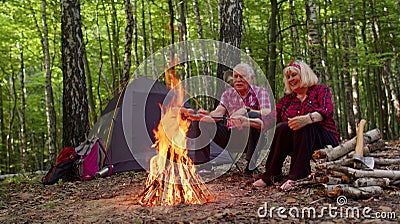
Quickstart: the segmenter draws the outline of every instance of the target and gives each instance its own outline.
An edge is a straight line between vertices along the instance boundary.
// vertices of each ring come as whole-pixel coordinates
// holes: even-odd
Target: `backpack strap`
[[[111,175],[113,170],[113,167],[112,162],[103,144],[102,143],[101,138],[96,138],[96,141],[94,142],[98,142],[99,145],[101,150],[102,150],[104,154],[106,159],[107,159],[109,166],[109,171],[108,175]]]

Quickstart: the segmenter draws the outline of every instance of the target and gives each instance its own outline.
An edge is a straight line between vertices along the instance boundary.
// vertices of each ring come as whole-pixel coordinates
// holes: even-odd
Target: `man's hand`
[[[295,131],[300,129],[305,126],[312,123],[311,119],[310,119],[309,115],[303,115],[301,116],[297,116],[292,118],[288,118],[288,125],[291,129]]]
[[[232,117],[246,116],[247,115],[247,111],[246,108],[240,108],[240,109],[234,112],[231,116]]]
[[[234,126],[240,130],[244,127],[249,127],[250,125],[250,123],[248,117],[246,117],[241,115],[237,115],[235,116],[231,116],[230,118]]]
[[[210,113],[208,111],[201,108],[197,111],[198,114],[207,115],[207,117]]]

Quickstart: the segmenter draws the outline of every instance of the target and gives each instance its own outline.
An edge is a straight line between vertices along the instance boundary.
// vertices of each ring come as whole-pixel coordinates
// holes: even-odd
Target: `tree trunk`
[[[277,36],[277,21],[278,11],[277,0],[272,0],[270,1],[271,5],[270,30],[269,57],[268,75],[266,75],[270,77],[267,77],[269,81],[271,88],[272,92],[276,93],[276,83],[275,76],[276,72],[277,56],[276,48]]]
[[[93,93],[93,89],[92,80],[89,63],[87,56],[86,49],[86,47],[84,43],[83,52],[83,60],[85,71],[86,76],[87,74],[87,82],[88,86],[87,89],[88,103],[90,115],[89,118],[89,122],[90,126],[93,126],[97,120],[97,116],[95,106],[94,98]]]
[[[52,83],[51,78],[52,78],[50,57],[48,37],[48,30],[46,16],[46,1],[44,0],[42,2],[42,12],[43,34],[43,44],[42,46],[44,55],[44,59],[45,81],[46,109],[47,128],[48,134],[48,146],[50,158],[50,162],[49,167],[55,164],[55,160],[57,155],[57,139],[56,116],[54,102]],[[38,32],[41,30],[39,28]]]
[[[141,1],[142,15],[142,40],[143,38],[142,44],[142,48],[143,54],[142,56],[143,62],[146,62],[147,54],[147,40],[146,29],[145,12],[145,7],[144,0]],[[142,71],[145,73],[140,75],[146,75],[148,74],[147,69],[147,63],[144,63],[144,70]],[[172,14],[171,16],[173,16]]]
[[[325,77],[326,73],[323,69],[321,61],[322,55],[321,53],[322,45],[321,37],[319,29],[319,25],[317,15],[317,7],[315,1],[306,1],[306,5],[307,27],[308,33],[309,54],[311,58],[310,62],[310,66],[316,74],[321,80],[323,82],[325,82]]]
[[[377,103],[376,108],[378,108],[378,124],[385,138],[387,131],[386,126],[384,121],[385,113],[387,105],[384,101],[383,90],[381,80],[381,73],[379,68],[375,68],[374,70],[375,80],[375,85],[373,85],[376,89],[375,93],[376,97],[375,103],[376,102]],[[380,43],[379,30],[380,25],[377,19],[380,15],[376,15],[374,3],[372,0],[369,0],[369,10],[372,16],[371,27],[374,53],[378,54],[382,53],[382,47]]]
[[[0,139],[1,137],[0,144],[0,161],[1,165],[0,168],[0,172],[3,173],[7,170],[7,158],[6,143],[6,134],[4,118],[4,112],[3,93],[3,81],[4,80],[0,79]]]
[[[115,6],[116,2],[117,1],[110,1],[111,3],[111,22],[112,42],[112,54],[114,58],[115,74],[115,79],[119,79],[121,75],[120,63],[119,54],[119,25],[117,15],[117,10]],[[119,88],[121,82],[117,80],[115,80],[116,85],[114,85],[114,89]]]
[[[63,145],[73,147],[77,146],[83,139],[86,135],[89,129],[88,118],[88,104],[86,94],[86,87],[83,60],[83,39],[81,27],[80,7],[80,3],[78,0],[74,1],[61,0],[62,18],[61,31],[62,29],[62,61],[63,83]]]
[[[368,108],[367,113],[367,117],[370,122],[370,128],[372,129],[376,128],[376,117],[374,112],[375,110],[372,93],[371,83],[370,76],[370,70],[371,72],[370,66],[366,65],[365,78],[365,87],[367,96],[365,102],[365,106]],[[366,31],[367,31],[367,23],[366,12],[367,10],[366,1],[363,1],[363,8],[362,13],[363,11],[363,17],[361,29],[362,42],[364,47],[364,51],[366,52],[366,56],[368,57],[368,50],[367,45],[368,47]]]
[[[10,86],[10,99],[12,102],[12,107],[9,119],[9,125],[7,137],[7,144],[6,148],[8,161],[7,166],[7,170],[5,170],[9,173],[11,173],[15,172],[15,168],[17,164],[14,163],[15,150],[14,143],[14,129],[13,131],[16,112],[17,104],[17,96],[15,84],[15,74],[13,68],[11,68],[12,72],[9,80]],[[14,168],[12,168],[12,165],[14,165]]]
[[[125,14],[127,26],[126,25],[125,36],[125,48],[124,57],[123,70],[121,78],[121,84],[125,83],[129,80],[131,65],[132,46],[132,42],[133,36],[132,38],[134,27],[134,21],[132,12],[131,1],[129,0],[124,0]]]
[[[396,116],[398,125],[400,125],[400,105],[398,97],[398,92],[396,87],[395,89],[395,79],[396,75],[392,73],[391,65],[391,61],[390,58],[387,62],[388,66],[384,67],[387,68],[385,75],[387,76],[387,80],[389,84],[390,96],[391,101],[393,102],[393,106],[396,111]],[[392,51],[395,57],[398,57],[398,54],[397,49],[395,44],[396,40],[395,36],[392,31],[393,28],[391,22],[388,10],[385,10],[385,14],[387,21],[387,25],[389,32],[390,42],[391,48],[392,46]],[[393,60],[394,66],[393,66],[396,70],[397,64],[397,60]],[[383,1],[384,4],[387,9],[387,5],[385,1]],[[394,126],[392,126],[390,130],[394,130]]]
[[[99,4],[98,2],[96,5],[96,19],[95,17],[97,34],[97,39],[99,46],[99,57],[100,61],[98,64],[97,86],[97,96],[100,103],[99,106],[99,110],[102,111],[102,106],[101,104],[102,100],[100,92],[101,80],[103,65],[104,64],[103,59],[103,49],[101,39],[100,27],[99,22],[99,12],[98,8]],[[106,84],[107,86],[107,81]]]
[[[222,0],[220,3],[221,10],[220,11],[221,20],[220,22],[219,41],[233,46],[240,49],[243,21],[242,13],[243,11],[243,0],[233,1],[235,0]],[[240,54],[237,53],[223,47],[220,47],[218,53],[218,60],[219,62],[217,66],[217,77],[223,80],[223,75],[225,71],[230,69],[240,62]],[[217,85],[217,91],[221,91],[224,87]],[[217,106],[218,102],[214,100],[214,108]],[[218,92],[214,94],[219,95]]]
[[[26,153],[27,153],[26,125],[26,118],[25,114],[26,108],[26,104],[25,100],[26,98],[25,77],[25,71],[24,50],[23,48],[18,42],[17,45],[20,51],[20,57],[19,55],[20,65],[20,106],[21,106],[19,115],[20,129],[19,127],[20,141],[20,145],[19,149],[20,153],[19,157],[20,159],[21,170],[22,172],[26,172],[26,161],[27,157]],[[23,36],[23,35],[22,31],[20,34],[21,40]]]
[[[208,19],[207,20],[209,24],[211,37],[214,39],[217,39],[215,32],[215,27],[214,23],[215,25],[214,18],[214,10],[210,0],[207,0],[208,4],[207,4],[209,8],[210,9],[205,11],[210,13],[206,15]]]
[[[138,35],[137,10],[137,0],[133,0],[133,20],[133,37],[134,35],[133,44],[133,52],[135,64],[135,68],[136,70],[139,66],[140,65],[138,53]],[[136,72],[134,75],[135,79],[136,77]]]
[[[104,14],[104,16],[107,33],[108,44],[109,54],[110,54],[109,57],[112,76],[112,89],[115,89],[117,86],[116,78],[117,74],[117,72],[114,59],[114,55],[112,44],[112,40],[111,33],[110,29],[111,29],[108,21],[108,17],[107,12],[109,11],[106,7],[104,3],[104,0],[101,0],[105,16]]]
[[[356,26],[354,19],[355,18],[354,7],[354,0],[350,0],[350,15],[349,28],[350,26],[349,33],[349,38],[351,63],[350,63],[352,78],[352,89],[353,105],[353,109],[355,122],[356,124],[360,122],[361,117],[360,110],[359,94],[358,81],[358,71],[357,67],[358,65],[358,61],[357,59],[358,57],[356,45],[356,29],[353,28]]]
[[[349,70],[350,70],[349,57],[349,53],[348,55],[347,51],[349,48],[349,29],[351,29],[345,21],[341,22],[342,27],[344,32],[342,42],[342,48],[344,52],[343,55],[343,68],[342,72],[344,89],[344,103],[345,101],[344,109],[346,117],[347,123],[347,129],[348,137],[350,138],[355,136],[355,133],[356,125],[354,117],[353,106],[352,89]],[[345,7],[343,1],[341,1],[341,8],[343,12]]]
[[[34,10],[31,4],[31,1],[27,1],[34,20],[38,35],[41,41],[41,45],[44,58],[43,61],[43,67],[45,74],[45,86],[46,108],[46,115],[48,138],[48,144],[49,158],[48,169],[55,164],[57,153],[57,146],[56,115],[54,106],[54,102],[52,85],[51,76],[52,78],[51,68],[51,64],[49,46],[48,36],[47,15],[46,8],[47,10],[47,5],[46,0],[42,0],[42,24],[43,34],[35,15]]]
[[[154,56],[154,50],[153,39],[153,35],[152,20],[150,7],[149,2],[149,0],[146,0],[146,4],[148,20],[149,32],[149,44],[150,50],[149,48],[151,60],[151,72],[153,79],[157,80],[158,76],[156,73],[156,68]]]

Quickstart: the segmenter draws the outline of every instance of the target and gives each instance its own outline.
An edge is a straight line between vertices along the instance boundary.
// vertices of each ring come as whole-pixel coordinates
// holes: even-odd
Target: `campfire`
[[[158,126],[154,131],[156,141],[153,146],[157,149],[157,154],[150,161],[150,172],[147,177],[145,189],[137,198],[136,202],[144,206],[170,205],[173,206],[183,203],[188,204],[201,204],[212,201],[215,199],[197,173],[191,160],[188,156],[188,151],[186,145],[186,134],[189,128],[190,121],[183,118],[179,108],[183,105],[184,93],[183,85],[179,85],[179,80],[175,78],[175,73],[173,69],[172,71],[166,71],[166,76],[171,78],[170,82],[175,95],[166,107],[161,107],[162,113],[160,122]]]

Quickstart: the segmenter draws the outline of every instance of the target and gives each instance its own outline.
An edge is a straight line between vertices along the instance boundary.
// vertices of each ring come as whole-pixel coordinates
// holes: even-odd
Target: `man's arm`
[[[258,129],[262,129],[264,124],[262,120],[259,118],[249,118],[246,116],[239,116],[241,115],[237,116],[231,117],[232,121],[236,127],[240,128],[243,127],[249,127]]]

